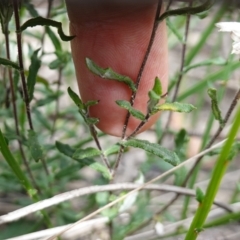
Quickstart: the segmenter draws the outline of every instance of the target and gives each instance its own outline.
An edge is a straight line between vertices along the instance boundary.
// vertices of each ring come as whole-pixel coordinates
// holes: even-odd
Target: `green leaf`
[[[7,59],[3,58],[0,57],[0,64],[6,66],[11,67],[15,69],[20,70],[20,69],[19,65]]]
[[[64,144],[58,141],[55,142],[56,147],[59,151],[60,152],[69,157],[72,157],[73,153],[74,155],[75,149],[71,148],[68,144]]]
[[[26,8],[27,9],[32,17],[38,17],[39,15],[36,9],[35,9],[33,4],[28,1],[23,1],[22,3],[25,9]]]
[[[179,31],[180,30],[176,28],[174,24],[171,23],[170,19],[166,19],[166,23],[168,27],[177,38],[178,39],[180,43],[184,44],[185,43],[184,38]]]
[[[140,111],[136,109],[135,109],[131,106],[130,102],[123,100],[118,100],[116,101],[117,105],[118,105],[123,108],[128,110],[131,115],[136,118],[141,120],[142,121],[146,120],[145,119],[145,115]]]
[[[161,97],[162,93],[162,87],[161,82],[158,77],[155,78],[155,82],[153,88],[153,89],[148,92],[149,99],[148,104],[148,112],[151,113],[153,108],[157,105]]]
[[[75,153],[76,149],[71,148],[68,144],[64,144],[60,142],[56,141],[56,146],[59,151],[65,155],[71,158],[76,161],[80,164],[80,167],[88,166],[93,169],[103,174],[104,177],[108,179],[111,179],[111,176],[108,169],[102,164],[93,160],[93,159],[88,158],[80,159],[74,158],[73,155]]]
[[[202,190],[198,187],[197,186],[196,193],[196,200],[200,203],[202,203],[204,199],[204,194]]]
[[[211,99],[211,106],[213,114],[215,119],[218,120],[221,126],[224,127],[225,124],[221,114],[221,111],[220,111],[218,102],[217,97],[217,93],[216,89],[212,88],[209,88],[207,92],[208,92],[208,94]]]
[[[28,130],[28,145],[31,155],[35,161],[38,161],[44,158],[44,156],[42,148],[39,143],[37,134],[32,130]]]
[[[218,57],[219,58],[209,59],[208,59],[199,63],[187,66],[184,67],[183,72],[185,73],[194,68],[205,66],[214,65],[220,65],[218,66],[226,65],[227,63],[227,62],[224,58]]]
[[[34,106],[39,107],[40,107],[48,104],[52,102],[53,101],[55,101],[64,93],[60,91],[56,91],[58,92],[51,93],[47,93],[45,94],[45,98],[41,99],[40,98],[37,102],[36,100],[36,105]]]
[[[2,133],[0,128],[0,150],[4,158],[12,170],[15,175],[18,179],[20,183],[21,184],[28,190],[32,189],[31,183],[28,180],[25,173],[22,170],[18,162],[14,157],[12,153],[8,147],[5,138]]]
[[[129,87],[134,93],[137,90],[135,85],[131,78],[127,77],[128,76],[121,75],[115,72],[110,68],[105,68],[105,69],[100,67],[90,59],[88,58],[86,58],[86,63],[89,70],[96,75],[101,77],[102,78],[111,80],[115,80],[121,82],[122,82],[129,86]]]
[[[80,160],[85,158],[89,158],[97,156],[100,156],[101,155],[101,151],[95,148],[90,147],[85,149],[79,148],[74,152],[74,153],[72,157],[75,159],[79,159]]]
[[[34,88],[36,83],[37,73],[41,65],[41,61],[37,56],[40,49],[40,48],[36,50],[35,50],[32,55],[31,58],[31,63],[29,69],[27,80],[27,83],[29,98],[30,103],[33,98],[34,92]]]
[[[168,103],[160,104],[154,107],[153,109],[153,113],[155,113],[159,111],[164,111],[168,110],[166,111],[183,112],[188,113],[197,108],[190,104],[182,103],[175,102],[173,103]]]
[[[96,125],[99,121],[99,119],[97,118],[92,118],[90,117],[86,118],[84,117],[85,122],[89,125]]]
[[[62,61],[58,58],[56,59],[51,62],[50,62],[48,66],[49,66],[49,68],[53,70],[53,69],[57,69],[61,67],[62,63]]]
[[[46,32],[51,40],[54,46],[56,51],[60,51],[61,53],[62,49],[62,46],[58,38],[55,34],[51,29],[52,28],[46,27]]]
[[[169,163],[174,166],[178,165],[180,162],[180,161],[177,155],[173,152],[163,147],[158,144],[154,143],[150,143],[149,141],[137,139],[130,139],[126,141],[124,141],[124,140],[119,143],[125,147],[131,147],[140,148],[163,159],[165,161]]]
[[[100,102],[97,100],[91,100],[89,101],[88,101],[84,104],[86,108],[88,108],[92,106],[96,105]]]
[[[228,160],[232,160],[240,151],[240,142],[235,142],[232,146],[229,152],[229,154],[227,158]],[[207,155],[212,156],[219,155],[221,153],[222,149],[222,146],[221,148],[217,148],[207,154]]]
[[[63,41],[70,41],[76,36],[69,36],[65,35],[62,29],[62,23],[49,19],[41,17],[38,17],[30,19],[23,24],[20,28],[20,33],[29,27],[42,26],[49,26],[57,28],[58,32],[58,33],[60,37]]]
[[[104,151],[104,155],[107,156],[115,154],[119,152],[120,148],[120,146],[118,145],[113,145],[111,146],[107,149]]]
[[[175,138],[175,145],[177,149],[179,149],[183,147],[189,139],[187,133],[185,129],[181,129],[177,134]]]
[[[78,108],[82,110],[84,109],[84,105],[83,103],[77,94],[69,87],[68,88],[68,93],[71,98],[75,104],[76,104]]]

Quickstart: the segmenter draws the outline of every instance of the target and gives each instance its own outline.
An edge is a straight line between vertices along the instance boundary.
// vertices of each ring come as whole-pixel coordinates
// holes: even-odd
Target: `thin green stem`
[[[216,165],[213,171],[212,177],[207,189],[206,194],[202,202],[200,203],[198,208],[191,225],[185,239],[188,240],[193,240],[197,238],[198,234],[202,229],[205,221],[211,208],[213,202],[219,188],[222,179],[226,171],[229,161],[228,156],[229,158],[229,153],[234,142],[238,131],[240,126],[240,108],[238,108],[238,110],[236,114],[235,120],[230,131],[229,136],[217,160]]]

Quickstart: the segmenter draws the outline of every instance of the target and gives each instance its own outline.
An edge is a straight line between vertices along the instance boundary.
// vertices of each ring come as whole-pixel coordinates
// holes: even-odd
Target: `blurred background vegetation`
[[[38,26],[26,29],[22,34],[22,54],[24,66],[24,76],[35,78],[34,94],[30,104],[30,110],[34,131],[29,131],[29,122],[26,114],[20,72],[16,69],[0,65],[0,128],[4,136],[4,140],[16,162],[15,172],[4,157],[0,154],[0,215],[4,216],[9,213],[38,201],[49,198],[67,191],[97,185],[105,186],[109,183],[105,168],[97,156],[83,159],[71,158],[73,151],[79,148],[95,147],[92,137],[80,114],[68,95],[66,90],[69,86],[78,93],[75,73],[71,57],[70,44],[61,40],[55,28]],[[237,95],[239,87],[239,57],[231,54],[232,43],[229,34],[218,33],[214,23],[221,21],[239,21],[239,8],[230,1],[228,4],[220,3],[215,5],[207,12],[189,17],[183,16],[175,16],[167,19],[169,51],[169,90],[167,99],[190,103],[198,108],[193,113],[185,114],[164,112],[156,125],[146,132],[142,133],[139,137],[161,145],[176,152],[182,162],[209,146],[209,142],[217,142],[226,139],[233,113],[224,127],[214,118],[211,106],[211,99],[208,95],[208,88],[217,89],[217,100],[224,119]],[[188,188],[195,189],[199,186],[204,192],[208,184],[219,151],[203,157],[200,164],[191,172],[191,164],[181,168],[162,180],[169,190],[143,190],[113,207],[106,210],[94,217],[93,223],[77,229],[75,233],[70,234],[61,239],[182,239],[189,223],[189,217],[193,216],[198,204],[194,196],[186,197]],[[37,212],[15,221],[4,222],[0,216],[0,240],[23,236],[15,239],[45,239],[38,231],[73,223],[111,201],[124,194],[127,190],[116,189],[119,191],[99,191],[66,201],[46,209],[42,212]],[[236,141],[231,163],[223,181],[216,199],[223,205],[214,208],[219,211],[210,219],[205,231],[200,235],[199,239],[239,239],[240,234],[239,225],[240,214],[239,193],[240,189],[239,180],[240,167],[238,153],[239,145]],[[127,182],[144,183],[173,167],[152,154],[136,149],[126,149],[113,183],[123,183]],[[64,0],[34,1],[22,0],[19,14],[21,24],[33,17],[42,16],[62,23],[63,31],[68,34],[68,20]],[[0,33],[0,58],[8,59],[8,49],[10,50],[9,59],[13,62],[18,62],[18,50],[14,17],[11,17],[8,27],[9,33]],[[97,132],[103,148],[106,149],[120,139]],[[15,175],[20,170],[28,180],[31,186],[26,190]],[[173,2],[171,8],[187,7],[187,4]],[[171,190],[172,186],[182,186],[180,195],[175,190]],[[111,163],[116,159],[115,154],[108,156]],[[181,83],[177,93],[175,89],[177,83]],[[36,232],[35,237],[25,235]],[[221,131],[216,135],[220,125]],[[14,89],[14,99],[11,90]],[[229,208],[234,212],[229,214]],[[186,176],[190,177],[186,183]]]

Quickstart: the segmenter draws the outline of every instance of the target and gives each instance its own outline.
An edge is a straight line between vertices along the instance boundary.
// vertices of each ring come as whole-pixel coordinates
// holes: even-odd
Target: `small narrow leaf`
[[[178,39],[180,43],[184,44],[185,43],[184,39],[185,39],[181,34],[179,31],[179,29],[177,29],[177,26],[176,28],[174,23],[173,25],[168,17],[166,20],[166,23],[168,27],[177,38]]]
[[[20,70],[20,69],[19,65],[9,60],[4,58],[0,58],[0,65],[2,65],[14,68],[15,69]]]
[[[217,97],[217,93],[216,89],[212,88],[209,88],[207,92],[208,92],[208,94],[211,99],[211,105],[213,114],[215,119],[219,121],[220,124],[223,128],[224,124],[225,124],[221,114],[221,112],[219,108]]]
[[[58,32],[58,33],[60,37],[63,41],[70,41],[76,36],[69,36],[65,35],[62,29],[62,23],[49,19],[41,17],[36,17],[31,19],[30,19],[23,24],[20,28],[20,30],[21,32],[28,28],[28,27],[43,26],[49,26],[57,28]]]
[[[73,153],[74,155],[75,149],[71,148],[68,144],[64,144],[58,141],[55,142],[56,147],[59,151],[60,152],[69,157],[72,157]]]
[[[116,101],[117,105],[118,105],[123,108],[128,110],[131,115],[136,118],[141,120],[142,121],[146,120],[145,119],[145,115],[140,111],[136,109],[135,109],[131,106],[130,102],[123,100],[118,100]]]
[[[89,101],[84,104],[86,108],[88,108],[92,106],[96,105],[100,102],[97,100],[92,100],[90,101]]]
[[[68,88],[68,93],[71,98],[75,104],[76,104],[78,108],[82,110],[84,109],[84,105],[83,103],[77,94],[69,87]]]
[[[161,82],[158,77],[155,78],[155,82],[153,88],[153,89],[148,92],[149,99],[148,104],[148,113],[151,113],[153,109],[158,103],[161,97],[162,93],[162,87]]]
[[[62,50],[62,46],[59,40],[55,34],[51,29],[52,28],[46,27],[46,32],[51,40],[55,48],[55,50],[61,52]]]
[[[204,194],[200,188],[198,187],[196,190],[196,200],[200,203],[202,203],[204,199]]]
[[[89,118],[84,118],[85,122],[89,125],[96,125],[99,121],[99,119],[97,118],[93,118],[87,117]]]
[[[28,146],[32,156],[35,161],[38,161],[44,158],[43,152],[42,148],[39,143],[38,140],[37,134],[32,130],[29,130],[28,133]]]
[[[187,66],[186,65],[183,69],[184,74],[185,73],[192,69],[199,67],[213,65],[218,65],[220,66],[228,64],[226,63],[228,62],[224,59],[220,57],[217,58],[211,59],[210,59],[203,61],[199,63]]]
[[[32,99],[33,99],[35,83],[36,83],[37,73],[41,65],[41,61],[37,56],[40,49],[40,48],[33,52],[33,53],[31,57],[31,63],[29,69],[27,80],[27,83],[29,98],[30,103]]]
[[[128,76],[121,75],[115,72],[110,68],[105,68],[105,69],[100,67],[90,59],[88,58],[86,58],[86,63],[89,70],[96,75],[101,77],[102,78],[111,80],[115,80],[121,82],[122,82],[129,86],[129,87],[134,93],[137,90],[134,83],[131,78],[127,77]]]
[[[140,148],[161,158],[165,161],[169,163],[174,166],[178,165],[180,162],[180,161],[177,155],[173,152],[163,147],[158,144],[154,143],[150,143],[149,141],[137,139],[130,139],[126,141],[122,141],[119,143],[125,147],[131,147]]]
[[[104,151],[104,155],[107,156],[118,153],[120,149],[120,146],[118,145],[113,145]]]
[[[168,110],[166,111],[183,112],[188,113],[197,108],[193,106],[194,105],[183,103],[174,102],[172,103],[166,103],[155,106],[152,113],[155,113],[159,111],[164,111]]]
[[[75,159],[79,159],[80,160],[85,158],[89,158],[93,157],[102,155],[101,154],[101,151],[95,148],[89,147],[90,148],[82,149],[80,148],[75,151],[72,157]]]

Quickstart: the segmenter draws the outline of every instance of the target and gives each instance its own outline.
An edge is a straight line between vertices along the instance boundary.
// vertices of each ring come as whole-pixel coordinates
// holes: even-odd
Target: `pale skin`
[[[92,74],[87,68],[85,62],[85,58],[88,57],[102,67],[111,67],[114,71],[127,76],[136,81],[137,76],[147,48],[151,34],[157,7],[157,0],[70,0],[66,0],[67,8],[70,21],[70,33],[76,36],[71,42],[72,53],[81,97],[84,102],[91,100],[99,100],[99,104],[90,108],[90,115],[99,119],[98,128],[107,133],[116,136],[121,136],[123,127],[127,112],[126,110],[120,108],[115,102],[117,100],[130,100],[131,96],[131,91],[125,84],[100,78]],[[148,92],[153,86],[156,75],[161,80],[164,94],[167,90],[168,76],[168,59],[166,29],[165,22],[161,22],[159,26],[156,35],[150,54],[145,67],[134,104],[135,108],[145,113],[147,110]],[[131,116],[127,129],[127,135],[130,135],[132,131],[136,128],[140,121]],[[156,114],[150,118],[140,131],[144,131],[152,126],[158,118],[160,114]]]

